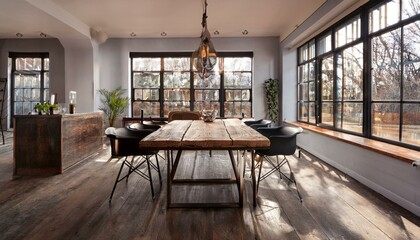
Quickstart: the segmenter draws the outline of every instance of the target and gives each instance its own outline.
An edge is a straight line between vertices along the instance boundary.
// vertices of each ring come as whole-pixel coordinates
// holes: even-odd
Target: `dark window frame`
[[[156,117],[146,116],[145,117],[153,119],[158,119],[167,118],[164,114],[164,110],[163,106],[165,101],[163,96],[164,92],[163,75],[164,74],[163,61],[164,58],[191,57],[192,52],[130,52],[129,56],[130,60],[130,76],[131,88],[130,90],[132,98],[131,99],[131,115],[133,116],[134,112],[134,108],[133,106],[135,101],[134,96],[135,88],[133,87],[134,81],[134,73],[140,71],[133,71],[133,58],[161,58],[160,76],[159,97],[158,103],[159,101],[160,116]],[[253,104],[253,99],[252,97],[254,89],[253,82],[253,73],[254,71],[253,66],[254,56],[253,52],[218,52],[218,58],[243,57],[247,57],[251,58],[251,71],[240,71],[243,72],[251,72],[251,80],[250,97],[249,101],[251,105],[251,117],[253,114],[252,108]],[[224,105],[227,101],[225,95],[226,90],[224,84],[224,78],[225,72],[223,67],[220,72],[220,79],[219,98],[220,109],[218,109],[220,118],[225,118],[225,112]],[[194,88],[194,73],[197,72],[193,70],[192,63],[190,63],[190,83],[189,92],[190,90],[190,111],[194,111],[195,95],[195,90],[211,90],[213,89]],[[236,90],[236,88],[228,88],[228,90]]]
[[[335,23],[297,48],[297,71],[299,71],[299,66],[302,65],[300,49],[315,39],[316,43],[316,78],[316,119],[315,123],[299,120],[299,114],[300,110],[299,105],[300,100],[299,95],[297,100],[298,104],[297,119],[298,121],[334,130],[377,140],[413,149],[420,150],[420,146],[405,143],[401,142],[403,125],[403,103],[413,103],[420,104],[420,101],[412,101],[404,100],[402,92],[403,72],[404,74],[403,64],[401,64],[401,89],[400,100],[395,102],[400,103],[399,141],[395,141],[389,139],[372,136],[372,104],[379,101],[373,101],[371,93],[372,87],[371,58],[371,40],[375,37],[400,28],[403,32],[403,27],[420,20],[420,14],[415,15],[403,20],[402,11],[402,1],[400,1],[400,20],[396,23],[388,26],[376,31],[369,33],[369,12],[391,1],[370,1]],[[363,132],[359,133],[337,128],[334,126],[326,125],[321,123],[322,115],[322,80],[320,79],[321,73],[321,61],[332,54],[334,59],[334,85],[336,85],[337,73],[337,67],[336,63],[337,59],[337,54],[342,51],[359,43],[363,43],[363,125]],[[360,38],[337,48],[335,38],[337,30],[357,16],[360,16],[360,30],[361,28]],[[318,41],[327,35],[331,33],[331,42],[332,50],[318,54]],[[334,109],[334,118],[336,114],[336,109]],[[336,89],[334,86],[334,94],[336,94]],[[299,79],[297,85],[299,87]]]

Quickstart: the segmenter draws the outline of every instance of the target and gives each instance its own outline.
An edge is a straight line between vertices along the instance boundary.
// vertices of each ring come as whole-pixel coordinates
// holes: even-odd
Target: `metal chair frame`
[[[125,158],[120,168],[117,176],[108,202],[111,203],[117,184],[125,178],[127,183],[129,177],[133,172],[139,175],[143,178],[149,181],[153,200],[155,197],[151,169],[153,169],[158,172],[161,187],[162,181],[158,158],[158,151],[150,151],[146,149],[140,149],[138,145],[141,139],[142,139],[158,128],[149,125],[147,126],[137,126],[137,128],[125,128],[113,129],[113,131],[106,131],[107,135],[110,139],[113,149],[112,153],[113,157],[125,157]],[[129,168],[127,174],[121,177],[121,173],[125,165]],[[145,162],[147,165],[147,173],[141,171],[140,168]],[[151,161],[151,156],[155,156],[156,164]],[[131,163],[127,157],[132,156]],[[124,144],[125,140],[125,147],[119,146]]]
[[[270,150],[256,151],[256,154],[263,157],[263,161],[260,162],[259,166],[259,170],[257,184],[257,192],[259,187],[260,182],[275,172],[278,172],[281,180],[283,177],[288,180],[288,187],[292,183],[294,183],[299,200],[302,202],[302,197],[299,191],[295,177],[289,162],[286,156],[293,155],[297,148],[296,143],[296,135],[303,132],[302,128],[298,128],[289,126],[282,126],[275,128],[258,128],[257,131],[269,138],[271,143]],[[263,163],[265,159],[273,168],[261,176]],[[285,165],[287,165],[289,169],[289,175],[285,174],[280,168]],[[270,156],[276,156],[276,164],[270,158]],[[283,155],[284,157],[280,162],[278,156]]]

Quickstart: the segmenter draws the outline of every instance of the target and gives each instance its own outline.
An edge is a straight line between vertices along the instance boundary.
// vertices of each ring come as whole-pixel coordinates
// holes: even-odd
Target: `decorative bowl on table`
[[[202,116],[203,121],[206,122],[213,122],[216,118],[217,114],[217,110],[202,110],[201,114]]]

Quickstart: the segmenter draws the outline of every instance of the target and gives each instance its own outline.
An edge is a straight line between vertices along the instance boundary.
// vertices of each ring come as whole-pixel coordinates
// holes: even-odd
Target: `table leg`
[[[168,155],[167,164],[167,208],[169,208],[171,204],[171,183],[172,179],[171,178],[171,172],[172,158],[170,151],[171,150],[167,150],[167,157]]]
[[[231,161],[232,166],[234,171],[235,176],[238,189],[239,197],[239,204],[241,208],[243,205],[243,193],[242,180],[240,172],[239,172],[235,162],[234,156],[232,150],[228,150]],[[239,159],[236,160],[239,161]]]
[[[252,180],[253,194],[253,206],[256,207],[256,201],[257,193],[256,186],[255,169],[254,156],[255,158],[255,151],[251,151],[251,176]]]

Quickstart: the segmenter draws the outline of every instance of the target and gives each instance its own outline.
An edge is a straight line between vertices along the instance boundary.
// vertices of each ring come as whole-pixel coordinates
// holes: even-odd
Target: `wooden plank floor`
[[[153,175],[158,195],[152,200],[148,182],[136,175],[131,176],[127,184],[123,181],[118,185],[111,206],[107,202],[122,159],[110,159],[110,148],[105,145],[102,151],[60,175],[32,177],[26,176],[12,177],[12,153],[10,145],[0,145],[0,239],[253,239],[420,239],[420,218],[396,205],[330,166],[306,154],[300,159],[290,157],[303,198],[303,203],[299,202],[293,186],[288,187],[286,183],[275,175],[260,184],[257,208],[252,207],[251,184],[248,171],[245,181],[245,197],[244,208],[176,209],[166,209],[166,161],[160,160],[163,177],[162,187],[159,186],[157,175]],[[214,151],[211,158],[207,151],[198,152],[184,152],[177,176],[187,177],[219,177],[232,174],[228,154],[222,151]],[[215,201],[230,201],[238,199],[234,184],[223,186],[201,186],[190,188],[177,186],[173,189],[174,201],[184,201],[199,202],[208,199]],[[210,161],[218,163],[210,165]]]

